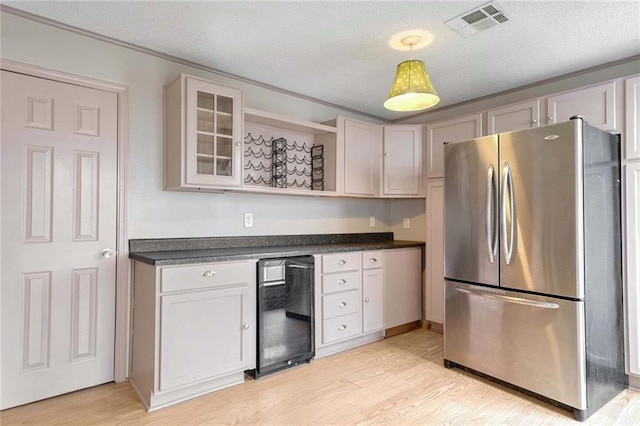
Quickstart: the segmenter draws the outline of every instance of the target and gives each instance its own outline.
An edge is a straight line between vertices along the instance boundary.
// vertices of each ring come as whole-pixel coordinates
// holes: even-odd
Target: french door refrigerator
[[[576,420],[584,420],[625,388],[623,336],[620,207],[620,158],[618,137],[592,127],[578,116],[568,122],[446,144],[444,181],[445,205],[445,367],[461,366],[503,381],[572,411]]]

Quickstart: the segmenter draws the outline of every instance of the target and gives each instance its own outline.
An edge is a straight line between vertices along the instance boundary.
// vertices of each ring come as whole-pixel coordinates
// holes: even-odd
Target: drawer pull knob
[[[341,307],[346,307],[347,305],[347,303],[345,302],[340,302],[338,306]]]
[[[343,324],[339,326],[338,329],[339,330],[345,330],[347,327],[348,326]]]
[[[246,324],[243,325],[243,329],[249,329],[249,324],[244,323]]]
[[[345,279],[341,279],[336,282],[341,285],[343,284],[346,284],[346,280]]]
[[[201,274],[201,276],[206,277],[211,277],[215,275],[216,274],[215,271],[211,270],[207,270]]]
[[[367,297],[366,299],[365,297],[365,301],[364,299],[365,303],[369,303],[370,299]]]
[[[337,263],[340,265],[345,265],[346,263],[346,261],[345,260],[341,260]]]
[[[375,258],[371,258],[368,260],[372,263],[376,263],[377,261],[377,259]]]

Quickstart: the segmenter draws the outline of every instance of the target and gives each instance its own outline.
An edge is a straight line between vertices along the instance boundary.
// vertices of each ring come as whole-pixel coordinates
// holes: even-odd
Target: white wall
[[[200,76],[218,83],[243,90],[246,106],[311,121],[322,122],[335,118],[337,114],[370,121],[366,118],[313,102],[187,66],[6,13],[0,13],[1,32],[0,57],[93,78],[129,85],[129,151],[130,173],[129,208],[129,238],[191,237],[245,235],[363,232],[383,232],[397,230],[392,222],[391,213],[398,201],[316,197],[283,196],[243,193],[226,193],[222,194],[166,192],[162,190],[163,173],[162,132],[162,87],[184,73]],[[409,210],[415,215],[411,230],[402,230],[402,239],[424,240],[424,201],[404,201],[413,207]],[[254,228],[243,228],[242,215],[246,211],[254,214]],[[369,228],[369,215],[377,218],[375,228]]]

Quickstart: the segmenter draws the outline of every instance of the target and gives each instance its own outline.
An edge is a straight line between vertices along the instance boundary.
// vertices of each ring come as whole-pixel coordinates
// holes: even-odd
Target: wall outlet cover
[[[375,216],[370,216],[369,221],[369,226],[371,227],[375,227],[376,220]]]
[[[407,229],[410,228],[410,218],[404,218],[403,221],[403,228]]]
[[[251,213],[244,213],[244,227],[246,228],[253,227],[253,214]]]

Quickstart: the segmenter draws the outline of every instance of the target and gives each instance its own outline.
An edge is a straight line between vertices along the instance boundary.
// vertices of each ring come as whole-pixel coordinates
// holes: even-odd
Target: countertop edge
[[[248,253],[214,254],[221,249],[196,250],[200,252],[213,252],[209,254],[202,254],[195,256],[187,256],[195,250],[183,250],[179,251],[183,257],[177,257],[163,258],[175,252],[150,252],[130,253],[129,258],[138,261],[154,266],[166,266],[244,260],[324,254],[346,252],[397,249],[417,247],[425,248],[426,242],[416,241],[395,240],[384,242],[360,243],[349,245],[321,245],[317,246],[309,245],[293,247],[259,247],[265,251]],[[246,249],[255,249],[254,246]],[[235,249],[241,251],[242,247]]]

